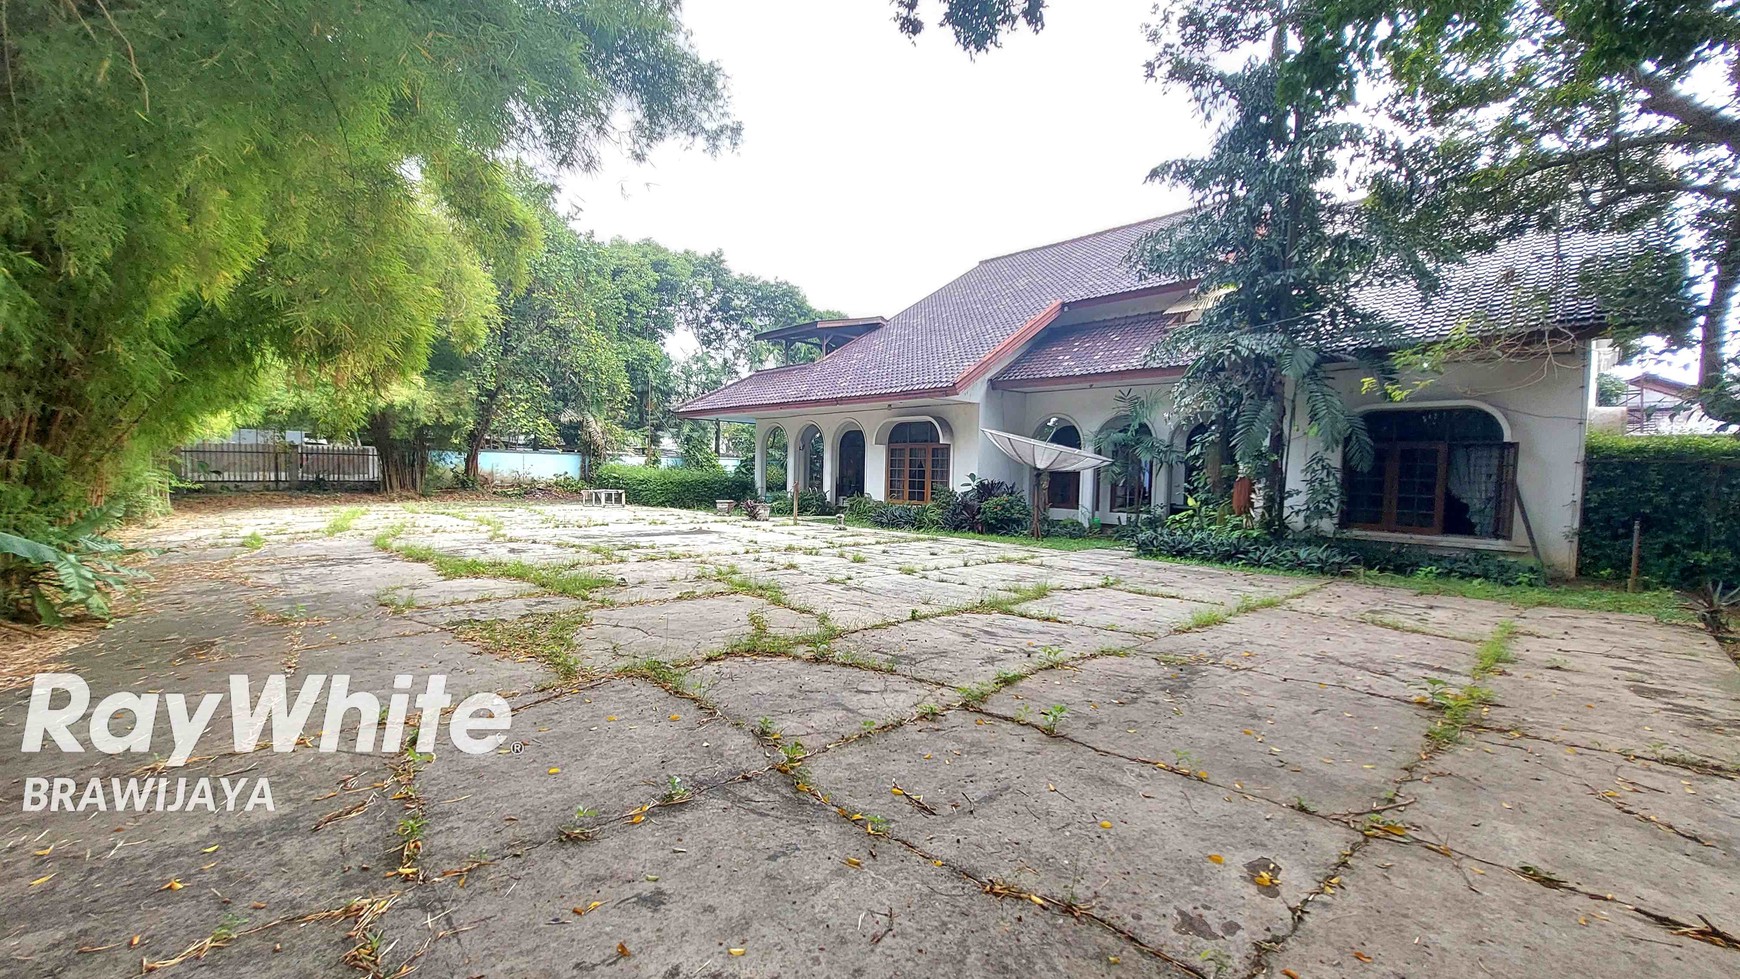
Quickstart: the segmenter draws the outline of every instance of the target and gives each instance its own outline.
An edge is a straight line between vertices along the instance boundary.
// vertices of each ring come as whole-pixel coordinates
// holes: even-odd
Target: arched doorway
[[[823,484],[824,460],[824,446],[822,433],[817,425],[811,424],[805,426],[800,432],[797,447],[796,473],[797,477],[797,489],[801,491],[820,489]]]
[[[783,428],[777,425],[769,428],[763,437],[764,455],[764,486],[767,491],[783,491],[788,487],[787,476],[787,466],[789,450],[787,436]]]
[[[1047,482],[1047,508],[1074,510],[1080,507],[1080,495],[1083,476],[1079,473],[1052,473]],[[1035,438],[1052,443],[1078,449],[1083,447],[1080,429],[1070,420],[1059,417],[1051,417],[1035,432]]]
[[[851,497],[865,495],[865,438],[862,430],[855,426],[840,433],[838,442],[835,490],[835,500],[843,500]]]

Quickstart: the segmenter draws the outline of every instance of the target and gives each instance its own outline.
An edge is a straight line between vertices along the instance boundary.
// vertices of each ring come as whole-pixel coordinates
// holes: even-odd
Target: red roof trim
[[[992,387],[1002,390],[1021,390],[1097,384],[1101,383],[1175,378],[1184,374],[1184,367],[1156,367],[1131,369],[1090,374],[1081,374],[1029,379],[993,380]]]
[[[974,383],[992,368],[999,360],[1027,343],[1041,330],[1052,323],[1063,310],[1062,300],[1054,300],[1050,305],[1029,320],[1015,333],[991,350],[953,384],[953,388],[956,393]]]
[[[758,404],[748,404],[712,409],[697,409],[677,408],[674,413],[680,417],[707,417],[729,413],[752,413],[814,407],[876,403],[893,403],[901,401],[927,398],[948,397],[958,393],[955,387],[940,387],[930,389],[890,392],[881,394]]]

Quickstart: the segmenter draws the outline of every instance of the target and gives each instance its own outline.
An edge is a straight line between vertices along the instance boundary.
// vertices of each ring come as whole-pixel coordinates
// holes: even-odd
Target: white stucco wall
[[[1497,415],[1509,441],[1518,442],[1518,492],[1545,564],[1563,574],[1574,574],[1587,418],[1592,382],[1587,348],[1570,353],[1512,361],[1481,361],[1453,365],[1397,405],[1389,405],[1380,394],[1361,392],[1363,372],[1354,367],[1332,371],[1332,379],[1349,404],[1362,411],[1453,405],[1480,407]],[[821,428],[826,444],[825,489],[832,494],[840,433],[855,425],[866,435],[865,483],[867,493],[878,500],[886,496],[886,446],[875,442],[878,429],[896,420],[931,416],[946,422],[951,449],[950,485],[959,487],[970,473],[1004,479],[1025,486],[1026,473],[982,438],[981,429],[992,428],[1032,437],[1051,416],[1061,417],[1076,426],[1091,449],[1094,437],[1120,414],[1115,397],[1121,392],[1164,392],[1171,383],[1103,384],[1025,391],[996,390],[981,381],[956,401],[898,403],[759,418],[758,439],[764,440],[775,425],[783,429],[794,461],[798,434],[811,422]],[[1519,512],[1510,541],[1477,541],[1466,538],[1423,538],[1417,535],[1386,535],[1408,543],[1497,550],[1521,557],[1531,553],[1527,529]],[[1100,473],[1074,476],[1082,481],[1082,500],[1093,500],[1091,515],[1111,524],[1128,518],[1110,511],[1110,490]],[[1289,459],[1289,486],[1300,487],[1313,441],[1297,419]],[[1178,440],[1188,425],[1164,411],[1149,422],[1160,437]],[[1180,472],[1162,472],[1155,486],[1157,499],[1175,500]],[[1053,519],[1077,517],[1077,511],[1052,510]],[[799,467],[788,467],[792,479]]]
[[[1587,417],[1592,382],[1588,349],[1522,360],[1487,360],[1453,365],[1398,404],[1387,404],[1381,394],[1360,392],[1363,373],[1356,369],[1336,370],[1331,376],[1348,404],[1363,411],[1440,406],[1482,407],[1498,417],[1509,441],[1518,442],[1517,488],[1522,508],[1513,521],[1512,539],[1505,542],[1472,542],[1454,538],[1457,545],[1488,547],[1523,557],[1531,552],[1523,515],[1525,511],[1544,562],[1560,574],[1574,575],[1576,563],[1576,535],[1580,516]],[[1297,419],[1289,459],[1289,485],[1303,485],[1303,468],[1314,443]],[[1418,535],[1366,535],[1423,544]]]

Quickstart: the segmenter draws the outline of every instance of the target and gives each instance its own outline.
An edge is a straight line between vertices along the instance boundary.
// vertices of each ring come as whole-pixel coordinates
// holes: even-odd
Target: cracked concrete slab
[[[735,657],[702,665],[689,675],[698,692],[726,715],[754,731],[764,716],[786,744],[801,739],[812,749],[892,720],[910,718],[921,703],[947,707],[959,698],[953,690],[892,674],[780,657]]]
[[[546,975],[579,970],[638,976],[732,975],[898,977],[920,975],[1178,976],[1165,964],[1141,954],[1108,930],[1019,901],[997,901],[948,868],[940,868],[891,842],[868,836],[827,809],[766,778],[719,787],[684,805],[654,810],[645,821],[579,844],[552,845],[471,873],[462,892],[451,880],[419,889],[386,918],[387,935],[402,948],[418,947],[451,918],[469,930],[433,941],[420,965],[429,975]]]
[[[923,679],[959,686],[989,681],[1002,671],[1028,671],[1051,663],[1131,646],[1137,640],[1125,634],[998,613],[962,613],[858,632],[833,642],[833,646],[847,654],[889,664],[898,671]]]
[[[1604,753],[1488,734],[1434,757],[1403,793],[1417,801],[1403,815],[1413,835],[1502,866],[1536,868],[1576,887],[1687,921],[1706,916],[1732,932],[1740,931],[1740,781]]]
[[[732,594],[645,605],[607,607],[596,610],[574,639],[578,652],[589,662],[607,665],[648,658],[674,661],[689,660],[729,645],[732,641],[750,635],[754,626],[751,616],[758,617],[771,635],[788,637],[813,633],[819,626],[814,616],[779,607],[750,596]]]
[[[1645,975],[1711,979],[1733,975],[1736,952],[1677,936],[1620,905],[1546,888],[1499,869],[1463,864],[1417,846],[1385,843],[1369,846],[1340,876],[1335,893],[1314,898],[1296,932],[1266,962],[1265,977],[1408,979],[1429,976],[1577,976],[1589,979],[1636,979]]]
[[[1106,756],[1017,724],[955,712],[936,722],[920,722],[831,750],[807,763],[815,782],[836,805],[886,819],[890,835],[982,878],[995,879],[1052,900],[1085,905],[1148,944],[1192,964],[1223,955],[1235,973],[1248,966],[1261,942],[1290,930],[1292,907],[1326,877],[1359,835],[1340,825],[1280,807],[1241,801],[1221,789],[1146,765]]]
[[[1373,624],[1388,625],[1473,642],[1485,641],[1504,622],[1520,623],[1522,610],[1492,602],[1464,599],[1453,596],[1432,596],[1415,594],[1399,588],[1366,585],[1353,582],[1332,582],[1290,601],[1287,607],[1291,610],[1323,615],[1337,621],[1359,620]]]
[[[485,857],[496,858],[557,840],[564,825],[596,826],[666,797],[673,777],[689,792],[768,766],[770,754],[750,735],[694,703],[641,681],[616,679],[555,698],[529,697],[534,705],[515,707],[509,741],[492,753],[472,755],[448,747],[418,773],[417,784],[427,822],[423,862],[439,872]],[[576,809],[596,810],[597,815],[576,821]]]
[[[1214,604],[1125,593],[1120,593],[1111,602],[1103,590],[1058,591],[1014,607],[1019,612],[1056,618],[1065,622],[1146,635],[1160,635],[1188,622],[1195,614],[1220,608]]]
[[[1389,801],[1385,795],[1408,763],[1416,759],[1434,715],[1425,708],[1354,691],[1215,666],[1164,664],[1146,656],[1100,658],[1068,669],[1046,671],[1002,689],[985,704],[986,711],[1039,723],[1043,712],[1058,704],[1068,708],[1057,728],[1068,737],[1107,751],[1207,773],[1213,782],[1284,805],[1300,805],[1324,813],[1357,813]]]
[[[1373,625],[1338,621],[1276,607],[1245,613],[1211,628],[1166,636],[1139,646],[1139,652],[1182,661],[1198,660],[1260,670],[1279,677],[1340,685],[1383,696],[1411,700],[1423,694],[1425,678],[1432,677],[1459,685],[1466,681],[1475,656],[1475,645],[1456,640],[1408,633]]]

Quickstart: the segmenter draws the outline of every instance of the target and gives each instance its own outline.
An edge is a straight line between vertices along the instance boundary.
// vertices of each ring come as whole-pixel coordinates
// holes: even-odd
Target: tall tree
[[[1200,116],[1215,125],[1212,148],[1203,158],[1175,160],[1156,168],[1149,178],[1188,189],[1195,208],[1183,218],[1150,235],[1136,250],[1143,269],[1164,281],[1198,280],[1197,290],[1217,297],[1196,322],[1175,329],[1150,356],[1157,362],[1186,364],[1174,397],[1183,416],[1205,418],[1230,446],[1239,471],[1262,487],[1263,523],[1278,529],[1285,524],[1289,494],[1286,478],[1290,414],[1300,410],[1322,447],[1345,448],[1353,466],[1369,466],[1372,449],[1356,416],[1349,413],[1325,372],[1324,338],[1351,330],[1371,334],[1381,327],[1353,302],[1355,288],[1367,280],[1384,243],[1367,230],[1359,206],[1341,200],[1337,178],[1345,178],[1345,161],[1367,138],[1363,129],[1345,119],[1345,88],[1303,88],[1289,84],[1292,66],[1316,58],[1318,51],[1300,43],[1286,4],[1229,11],[1220,3],[1196,0],[1178,6],[1152,33],[1160,46],[1150,72],[1189,90]],[[1308,462],[1303,515],[1310,521],[1333,514],[1339,495],[1332,464],[1321,451]],[[1243,63],[1231,71],[1219,65],[1242,54]]]
[[[1608,298],[1619,340],[1655,334],[1671,347],[1697,350],[1700,398],[1711,416],[1740,423],[1740,355],[1732,344],[1735,299],[1740,287],[1740,8],[1728,0],[1559,0],[1551,5],[1511,0],[1407,0],[1378,4],[1365,0],[1310,0],[1300,25],[1325,54],[1299,74],[1314,84],[1329,76],[1351,77],[1394,93],[1383,108],[1403,140],[1375,180],[1373,202],[1423,240],[1436,239],[1451,253],[1477,250],[1528,227],[1592,226],[1609,230],[1668,225],[1677,234],[1658,237],[1645,255],[1592,276]]]
[[[511,191],[501,159],[508,152],[533,151],[560,167],[586,167],[607,138],[637,153],[673,137],[717,147],[735,140],[717,68],[695,56],[669,0],[437,0],[409,5],[320,0],[67,3],[54,0],[11,0],[0,37],[0,353],[0,523],[16,523],[24,512],[66,514],[113,489],[131,465],[185,437],[203,415],[235,405],[274,364],[356,385],[384,385],[418,370],[445,321],[472,318],[474,294],[448,290],[486,264],[503,282],[517,282],[535,242],[534,224]]]

